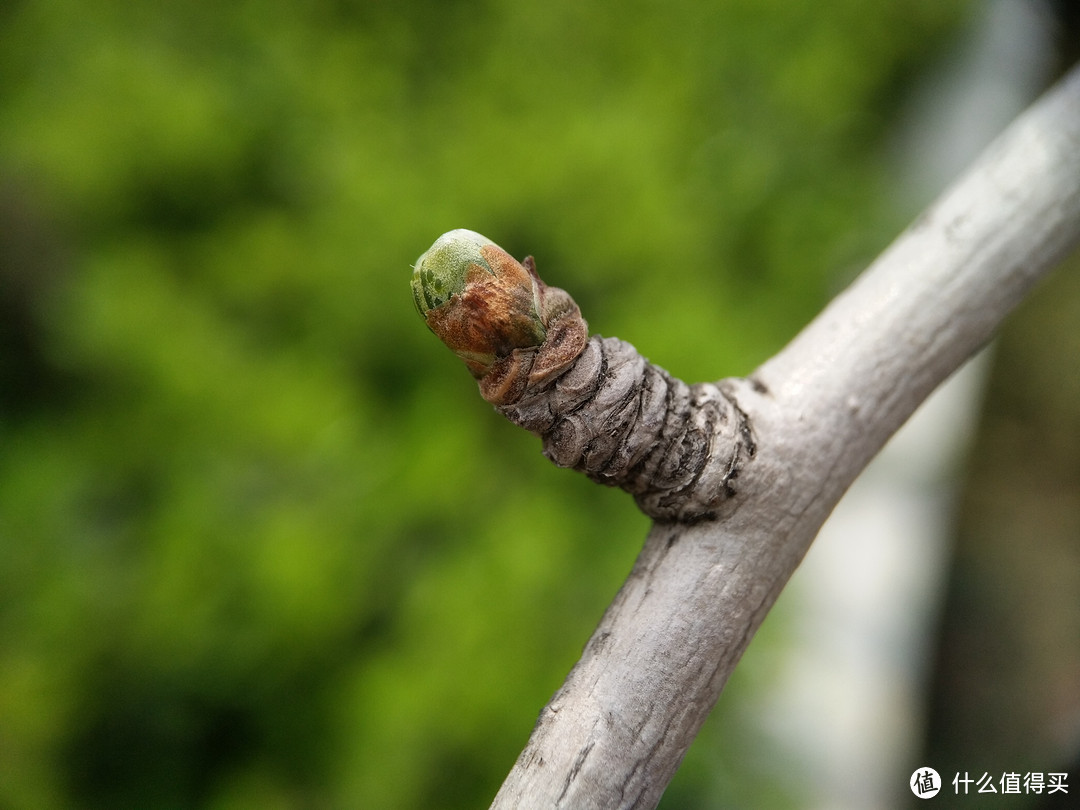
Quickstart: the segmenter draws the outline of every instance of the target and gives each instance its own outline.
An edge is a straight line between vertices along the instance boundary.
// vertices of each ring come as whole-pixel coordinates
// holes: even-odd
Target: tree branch
[[[794,340],[747,379],[730,379],[711,387],[746,424],[732,432],[732,418],[701,422],[693,408],[678,418],[711,428],[704,466],[714,471],[696,475],[688,498],[707,507],[657,514],[633,494],[657,520],[633,569],[562,687],[542,712],[530,740],[495,799],[492,808],[574,808],[654,808],[742,653],[829,513],[856,476],[930,392],[990,338],[1000,322],[1040,278],[1080,242],[1080,68],[1076,69],[1023,115],[982,155],[981,159]],[[507,403],[493,400],[512,419],[530,399],[551,403],[560,380],[570,380],[582,355],[562,356],[555,372],[533,380],[528,369],[546,350],[540,347],[496,347],[491,355],[521,381]],[[582,467],[594,478],[596,470],[555,450],[559,425],[587,405],[553,404],[547,420],[517,419],[544,436],[546,452],[558,462]],[[573,441],[579,448],[628,428],[599,417],[585,420],[591,436]],[[746,441],[734,483],[728,460],[739,437]],[[558,317],[548,319],[538,304],[538,322],[557,333]],[[612,383],[602,363],[593,373],[600,388]],[[632,459],[618,484],[634,478]]]

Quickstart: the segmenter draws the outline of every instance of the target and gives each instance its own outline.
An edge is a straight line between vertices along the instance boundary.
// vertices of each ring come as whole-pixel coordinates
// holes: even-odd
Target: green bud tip
[[[544,286],[535,273],[529,259],[524,266],[487,238],[471,230],[458,229],[443,234],[415,263],[411,284],[416,308],[432,331],[465,362],[475,377],[482,378],[498,358],[507,357],[516,350],[540,346],[546,336],[546,324],[543,315]]]
[[[415,264],[411,284],[415,305],[421,315],[426,316],[427,312],[448,302],[453,295],[460,295],[464,288],[466,272],[471,264],[475,264],[494,274],[481,252],[482,247],[493,244],[491,240],[476,232],[466,229],[455,229],[440,236],[427,251],[420,256]]]

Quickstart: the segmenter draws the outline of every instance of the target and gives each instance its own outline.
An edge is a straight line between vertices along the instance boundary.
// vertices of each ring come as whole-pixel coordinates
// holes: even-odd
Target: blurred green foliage
[[[746,373],[788,339],[898,227],[883,145],[906,89],[965,18],[964,0],[633,2],[625,3],[343,0],[131,3],[118,0],[21,0],[0,7],[0,806],[11,808],[460,808],[486,806],[630,565],[648,526],[627,497],[546,464],[534,439],[500,420],[477,396],[474,381],[416,317],[408,289],[409,265],[443,230],[469,226],[518,255],[535,254],[544,279],[573,293],[594,331],[628,339],[654,360],[689,380]],[[665,808],[782,807],[794,790],[727,695],[664,801]]]

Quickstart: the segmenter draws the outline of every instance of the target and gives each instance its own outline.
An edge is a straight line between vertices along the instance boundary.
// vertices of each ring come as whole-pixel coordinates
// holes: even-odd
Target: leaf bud
[[[508,356],[516,350],[536,347],[544,342],[547,332],[544,314],[544,286],[536,275],[530,260],[524,266],[489,239],[471,230],[459,229],[442,234],[414,265],[411,285],[416,308],[432,331],[465,362],[474,377],[482,378],[497,360]]]

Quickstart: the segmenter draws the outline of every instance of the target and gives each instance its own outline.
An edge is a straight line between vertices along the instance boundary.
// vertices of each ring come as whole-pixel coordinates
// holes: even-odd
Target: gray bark
[[[619,339],[592,337],[571,367],[558,377],[527,388],[521,400],[497,408],[506,418],[544,438],[544,454],[557,465],[580,470],[599,483],[620,487],[634,495],[640,509],[655,520],[692,522],[720,517],[722,505],[735,495],[734,483],[743,464],[755,455],[755,445],[748,421],[727,384],[700,383],[690,386],[642,358],[631,345]]]
[[[655,807],[740,656],[831,510],[860,471],[930,392],[990,338],[1001,321],[1041,277],[1080,242],[1080,69],[1076,69],[1015,122],[965,175],[933,205],[846,291],[779,353],[747,379],[724,380],[713,388],[745,418],[745,428],[732,429],[732,419],[696,422],[712,431],[694,487],[678,496],[706,506],[672,515],[661,513],[631,573],[563,685],[542,712],[532,736],[491,807],[580,810]],[[633,481],[637,449],[619,443],[639,430],[666,430],[588,417],[591,397],[552,411],[545,426],[522,419],[543,436],[552,459],[601,478],[610,458],[622,454],[620,480]],[[605,437],[616,439],[600,465],[590,462],[588,449]],[[730,476],[732,448],[752,434],[738,461],[737,483]],[[602,391],[608,381],[599,365],[594,391]]]

